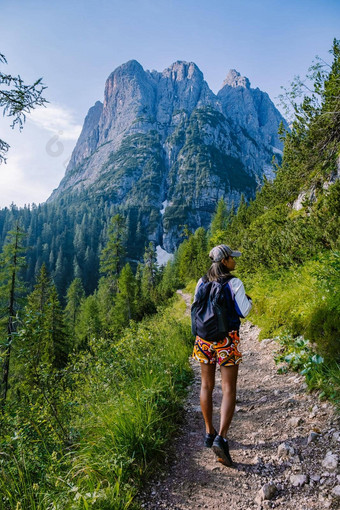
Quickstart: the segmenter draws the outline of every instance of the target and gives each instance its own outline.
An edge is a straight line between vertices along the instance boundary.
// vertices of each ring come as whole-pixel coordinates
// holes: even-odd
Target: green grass
[[[305,376],[309,388],[318,390],[320,398],[327,398],[340,408],[339,398],[340,388],[340,303],[338,278],[340,257],[338,252],[327,252],[304,264],[279,273],[264,271],[243,277],[247,291],[253,298],[254,306],[249,319],[261,328],[260,339],[274,336],[280,345],[280,350],[276,361],[285,363],[286,367],[298,371]]]
[[[195,291],[197,283],[197,281],[196,280],[193,280],[189,281],[184,289],[183,288],[183,293],[191,294],[192,300],[193,301]]]
[[[119,510],[137,507],[134,498],[144,480],[159,468],[171,438],[181,422],[182,404],[186,391],[186,387],[192,376],[188,360],[192,347],[192,342],[188,317],[184,316],[185,305],[181,297],[175,296],[169,306],[154,316],[133,324],[126,330],[118,343],[112,343],[102,339],[92,339],[90,350],[74,357],[71,363],[72,393],[67,398],[72,410],[69,425],[70,443],[66,449],[60,444],[45,444],[44,431],[42,437],[35,437],[32,444],[32,423],[36,418],[33,413],[27,427],[18,428],[19,439],[14,436],[15,422],[8,417],[6,435],[1,438],[0,454],[0,509],[82,509]],[[26,456],[27,449],[37,450],[37,455]]]
[[[244,278],[247,289],[254,301],[254,309],[249,318],[255,321],[261,328],[261,338],[283,334],[288,332],[294,336],[303,335],[311,341],[320,354],[326,357],[331,357],[339,355],[340,320],[339,316],[340,308],[339,285],[337,281],[339,266],[339,255],[335,253],[321,256],[317,259],[309,261],[303,265],[278,273],[266,271],[260,272],[253,276]]]

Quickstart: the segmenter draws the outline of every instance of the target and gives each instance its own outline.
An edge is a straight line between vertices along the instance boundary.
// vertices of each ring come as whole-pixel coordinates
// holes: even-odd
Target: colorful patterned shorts
[[[237,331],[232,331],[226,338],[216,343],[207,341],[197,336],[195,342],[192,357],[201,363],[210,364],[216,364],[217,361],[220,366],[227,366],[236,365],[242,362],[242,354],[238,349],[238,345],[240,340]]]

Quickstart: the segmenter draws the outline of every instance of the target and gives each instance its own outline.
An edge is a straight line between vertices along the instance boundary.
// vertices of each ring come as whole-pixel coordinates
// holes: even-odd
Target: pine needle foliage
[[[3,115],[9,117],[14,117],[11,126],[13,128],[17,125],[21,131],[27,116],[35,107],[45,105],[48,101],[42,96],[43,92],[46,88],[42,82],[42,78],[40,78],[31,85],[26,85],[20,75],[13,76],[0,70],[0,85],[6,86],[0,89],[0,106],[3,110]],[[9,148],[9,144],[0,139],[0,164],[6,161],[5,155]],[[6,57],[0,53],[0,64],[7,64]]]

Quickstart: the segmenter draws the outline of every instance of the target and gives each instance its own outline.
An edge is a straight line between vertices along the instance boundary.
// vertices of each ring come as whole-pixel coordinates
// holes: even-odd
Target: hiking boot
[[[216,430],[214,433],[210,434],[211,433],[206,433],[204,439],[204,446],[210,448],[211,448],[215,439],[217,435],[217,434]]]
[[[214,452],[217,457],[218,461],[225,465],[229,467],[231,467],[233,464],[229,451],[228,441],[218,434],[213,442],[212,448]]]

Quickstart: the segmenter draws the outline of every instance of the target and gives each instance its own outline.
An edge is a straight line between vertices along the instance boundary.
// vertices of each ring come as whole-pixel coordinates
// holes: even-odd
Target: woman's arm
[[[230,289],[233,297],[237,314],[242,318],[245,318],[249,313],[252,307],[252,301],[250,297],[246,295],[245,291],[244,286],[241,280],[237,278],[232,278],[228,283]]]

